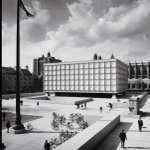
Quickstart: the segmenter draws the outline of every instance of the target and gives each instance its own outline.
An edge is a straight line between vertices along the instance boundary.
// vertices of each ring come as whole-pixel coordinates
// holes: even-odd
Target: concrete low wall
[[[75,136],[61,145],[56,148],[56,150],[93,150],[112,130],[117,125],[120,123],[120,115],[110,114],[107,116],[106,116],[99,121],[96,122],[92,125]]]
[[[139,108],[142,108],[146,101],[147,100],[146,97],[148,94],[148,92],[144,92],[142,93],[142,97],[140,97],[138,104],[139,102]]]
[[[45,93],[43,92],[38,92],[34,93],[23,93],[19,94],[22,95],[19,97],[25,97],[34,96],[45,95]],[[4,99],[15,98],[16,96],[16,94],[5,94],[7,95],[2,95],[2,99]]]
[[[129,108],[129,102],[124,103],[122,102],[114,102],[113,104],[113,108]]]

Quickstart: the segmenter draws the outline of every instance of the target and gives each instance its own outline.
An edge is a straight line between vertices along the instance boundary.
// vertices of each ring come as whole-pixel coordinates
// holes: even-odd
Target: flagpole
[[[20,0],[17,0],[17,28],[16,43],[16,73],[17,71],[16,76],[16,112],[15,121],[15,125],[13,126],[11,131],[16,134],[19,133],[24,133],[25,131],[24,125],[21,122],[20,107]]]

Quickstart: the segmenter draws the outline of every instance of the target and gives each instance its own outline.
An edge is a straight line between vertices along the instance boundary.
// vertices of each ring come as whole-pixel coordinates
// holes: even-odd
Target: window
[[[83,74],[83,69],[81,69],[79,70],[80,74]]]
[[[99,74],[96,74],[94,75],[95,79],[99,79]]]
[[[95,90],[98,91],[99,90],[99,86],[95,86]]]
[[[83,80],[81,80],[80,83],[80,85],[83,85]]]
[[[65,78],[65,76],[63,74],[61,77],[61,80],[64,80]]]
[[[70,75],[70,79],[74,80],[72,79],[74,79],[74,75]]]
[[[88,68],[88,64],[84,64],[84,67],[87,68]]]
[[[71,86],[70,89],[73,90],[74,90],[74,86]]]
[[[88,79],[89,76],[88,75],[84,75],[84,78],[87,79]]]
[[[74,69],[74,65],[72,65],[74,64],[70,65],[70,69]]]
[[[57,80],[60,80],[60,76],[57,76]]]
[[[43,73],[46,75],[48,75],[48,72],[46,71]]]
[[[78,70],[75,70],[75,74],[78,74]]]
[[[69,80],[69,75],[66,75],[66,80]]]
[[[93,69],[90,69],[90,73],[93,74]]]
[[[104,86],[100,86],[100,90],[103,91],[104,91]]]
[[[72,70],[71,69],[70,74],[74,74],[74,70]]]
[[[110,85],[110,80],[105,80],[105,84],[108,85]]]
[[[104,79],[104,74],[100,74],[99,77],[100,75],[100,79]]]
[[[85,74],[88,74],[88,69],[86,69],[84,70]]]
[[[91,73],[89,77],[91,78],[89,79],[93,79],[93,75]]]
[[[49,78],[46,76],[45,75],[44,80],[47,80]]]
[[[110,67],[110,62],[105,62],[105,67]]]
[[[97,85],[99,85],[99,80],[94,80],[94,84]]]
[[[95,69],[94,71],[95,73],[99,73],[99,69]]]
[[[96,69],[97,68],[99,67],[99,63],[95,63],[94,65]]]
[[[57,71],[57,75],[60,75],[60,71],[58,69]]]
[[[111,73],[116,73],[116,68],[111,68]]]
[[[66,65],[66,69],[69,69],[69,65]]]
[[[112,74],[111,77],[112,79],[116,79],[116,74]]]
[[[110,79],[110,74],[106,74],[105,77],[106,79]]]
[[[65,73],[64,69],[63,71],[62,69],[61,74],[64,75]]]
[[[79,77],[78,75],[75,75],[75,78],[76,80],[80,78]]]
[[[105,87],[106,91],[110,91],[110,86],[107,86]]]
[[[93,68],[93,63],[90,63],[90,68]]]
[[[78,64],[75,64],[75,69],[78,69]]]
[[[57,70],[60,70],[60,65],[57,65]]]
[[[83,67],[83,64],[79,64],[80,69],[84,68]]]
[[[104,68],[101,68],[100,71],[100,73],[104,73]]]
[[[111,67],[116,67],[116,62],[111,62]]]
[[[105,73],[110,73],[110,68],[106,68],[105,71]]]
[[[53,69],[54,70],[56,70],[56,66],[54,64]]]
[[[60,86],[57,86],[57,90],[60,90]]]
[[[80,74],[79,79],[83,79],[83,75],[81,75]]]
[[[90,86],[90,91],[93,91],[93,86]]]
[[[64,69],[65,67],[65,65],[61,65],[61,69]]]
[[[56,71],[53,71],[53,75],[56,75]]]
[[[48,70],[48,66],[45,66],[45,70]]]
[[[101,62],[100,65],[100,67],[104,67],[104,63]]]
[[[75,90],[78,91],[78,86],[75,86]]]

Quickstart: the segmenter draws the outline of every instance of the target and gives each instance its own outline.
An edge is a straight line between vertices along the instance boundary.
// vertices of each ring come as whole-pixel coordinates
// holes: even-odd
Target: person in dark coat
[[[44,146],[44,149],[46,150],[50,150],[50,145],[46,139]]]
[[[4,143],[1,143],[1,146],[2,150],[4,150],[6,147]]]
[[[121,142],[121,147],[124,148],[125,142],[126,139],[127,141],[127,137],[125,132],[124,131],[123,129],[122,131],[119,135]]]
[[[3,121],[5,121],[6,116],[6,112],[4,110],[3,115]]]
[[[139,118],[138,123],[139,131],[142,131],[143,121],[142,122],[141,118]]]
[[[7,132],[9,132],[10,124],[9,120],[6,124]]]
[[[102,106],[99,108],[100,112],[104,111],[103,110],[103,107]]]

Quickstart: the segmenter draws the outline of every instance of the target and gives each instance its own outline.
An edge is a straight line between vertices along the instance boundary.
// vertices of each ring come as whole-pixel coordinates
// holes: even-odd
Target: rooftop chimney
[[[29,70],[29,66],[27,66],[29,65],[25,66],[26,70]]]

